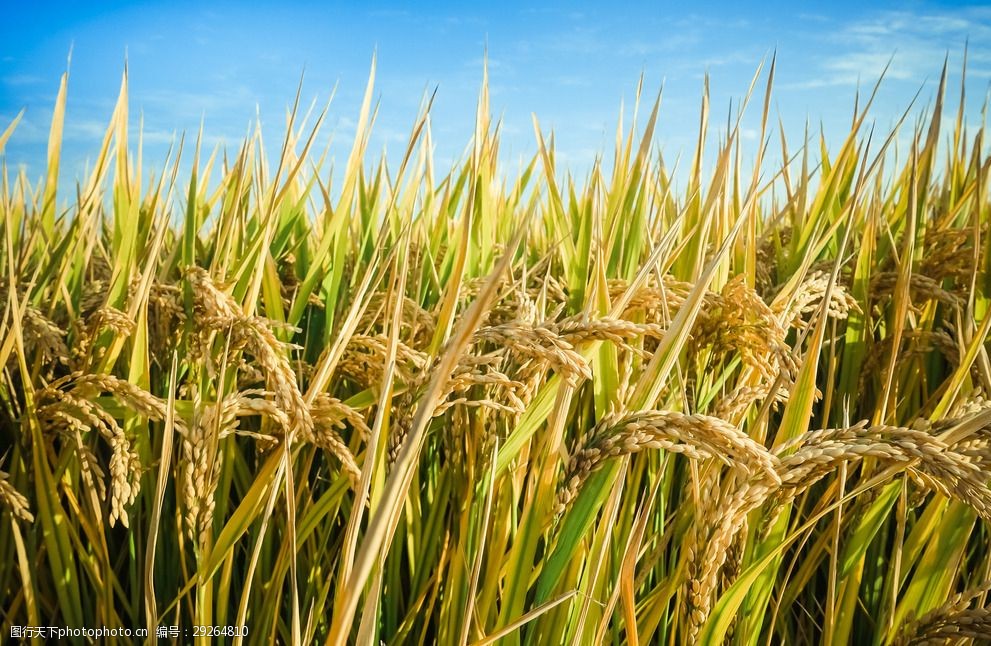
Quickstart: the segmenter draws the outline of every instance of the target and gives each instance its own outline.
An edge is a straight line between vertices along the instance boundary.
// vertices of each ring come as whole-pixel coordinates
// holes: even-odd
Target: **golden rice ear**
[[[767,480],[776,486],[781,482],[777,467],[778,459],[744,433],[721,419],[700,415],[689,415],[673,411],[641,411],[621,414],[615,413],[605,416],[593,431],[589,432],[572,453],[563,486],[558,495],[558,513],[563,513],[574,499],[589,476],[603,467],[606,461],[648,450],[662,450],[683,455],[694,460],[717,460],[730,469],[737,470],[760,481]]]
[[[952,596],[943,604],[935,608],[923,616],[905,623],[900,629],[893,643],[897,646],[906,646],[910,644],[938,644],[970,638],[976,643],[987,638],[991,631],[991,606],[980,606],[991,586],[991,581],[985,581],[969,589]]]
[[[15,518],[30,523],[34,521],[34,517],[29,508],[29,503],[26,497],[17,490],[8,482],[9,474],[0,470],[0,499]]]

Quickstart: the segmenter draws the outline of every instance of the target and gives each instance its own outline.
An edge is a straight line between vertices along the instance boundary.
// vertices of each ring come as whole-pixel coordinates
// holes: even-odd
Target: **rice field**
[[[256,132],[235,149],[204,150],[194,137],[179,141],[155,173],[129,133],[127,78],[91,168],[70,193],[58,187],[67,80],[64,76],[53,115],[46,176],[34,183],[5,157],[0,194],[0,366],[0,616],[5,639],[14,626],[180,626],[187,644],[201,626],[245,626],[247,634],[195,638],[202,643],[445,644],[986,644],[991,637],[991,340],[990,158],[984,129],[971,127],[944,75],[927,108],[914,104],[890,133],[873,126],[870,90],[860,96],[846,134],[780,133],[772,121],[774,61],[756,72],[745,106],[760,118],[761,136],[745,147],[738,120],[711,126],[707,94],[702,96],[697,149],[686,158],[680,184],[655,143],[659,97],[638,99],[640,117],[618,127],[615,145],[582,177],[557,164],[552,136],[533,120],[537,154],[516,169],[499,157],[499,133],[483,82],[473,140],[453,169],[434,167],[429,102],[413,124],[404,156],[385,161],[367,151],[375,116],[373,67],[349,155],[325,155],[324,112],[293,108],[276,149]],[[0,150],[17,132],[17,120],[1,127]]]

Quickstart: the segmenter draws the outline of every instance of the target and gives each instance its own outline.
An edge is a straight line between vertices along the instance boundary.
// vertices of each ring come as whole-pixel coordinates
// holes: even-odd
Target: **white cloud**
[[[864,20],[842,26],[826,37],[822,51],[838,51],[822,57],[817,69],[809,79],[791,85],[798,88],[863,85],[873,83],[887,66],[886,79],[921,83],[931,77],[948,52],[954,52],[949,63],[959,66],[964,43],[970,42],[969,61],[983,63],[991,60],[991,51],[986,47],[991,41],[991,8],[964,8],[937,12],[901,11],[885,12]],[[967,72],[982,77],[986,68],[980,67]]]
[[[17,86],[40,85],[46,83],[46,80],[37,75],[27,74],[15,74],[3,77],[2,82],[9,86]]]

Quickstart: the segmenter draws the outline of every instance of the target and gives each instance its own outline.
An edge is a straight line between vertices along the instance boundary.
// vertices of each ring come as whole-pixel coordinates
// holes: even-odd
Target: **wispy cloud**
[[[2,79],[3,84],[10,86],[25,86],[40,85],[46,82],[47,80],[38,75],[30,74],[14,74],[12,75],[4,76]]]
[[[970,61],[979,65],[970,69],[971,75],[982,76],[987,68],[980,64],[991,60],[991,53],[983,45],[991,41],[991,8],[976,7],[935,11],[888,11],[854,23],[841,25],[823,38],[822,51],[827,53],[819,58],[817,69],[810,78],[791,85],[798,88],[810,88],[834,86],[848,86],[872,82],[884,72],[887,79],[920,83],[932,76],[934,69],[948,52],[961,52],[965,41],[980,45],[971,48]]]

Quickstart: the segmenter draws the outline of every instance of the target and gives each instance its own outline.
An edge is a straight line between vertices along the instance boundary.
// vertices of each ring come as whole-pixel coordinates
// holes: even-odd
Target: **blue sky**
[[[776,48],[778,56],[774,108],[797,143],[807,118],[834,140],[847,131],[858,81],[869,87],[892,54],[895,58],[872,114],[880,127],[891,125],[921,86],[921,106],[932,99],[944,55],[949,54],[953,80],[958,79],[964,41],[970,39],[968,114],[976,123],[991,77],[991,8],[970,3],[773,2],[632,3],[617,7],[580,2],[542,4],[537,8],[511,3],[435,3],[423,8],[415,4],[261,3],[182,3],[7,3],[0,26],[0,131],[23,107],[27,113],[5,152],[8,167],[26,166],[32,180],[42,175],[51,108],[68,53],[72,47],[63,172],[71,181],[96,152],[114,105],[126,53],[129,69],[132,122],[144,115],[145,159],[162,159],[175,132],[195,132],[203,119],[208,145],[237,143],[259,111],[270,150],[276,150],[286,111],[305,67],[303,99],[325,102],[337,85],[324,135],[334,137],[333,155],[345,158],[373,53],[378,55],[377,97],[381,103],[372,149],[398,157],[425,92],[438,90],[431,118],[438,165],[450,164],[470,140],[483,59],[487,46],[493,114],[503,117],[503,156],[509,162],[535,151],[530,114],[536,112],[545,130],[554,129],[561,160],[581,173],[598,150],[610,151],[622,100],[629,110],[641,72],[649,98],[665,85],[657,140],[670,160],[694,146],[703,73],[710,73],[713,126],[724,125],[731,100],[742,97],[759,62]],[[757,133],[749,126],[743,137],[752,141]],[[759,105],[750,108],[755,122]]]

